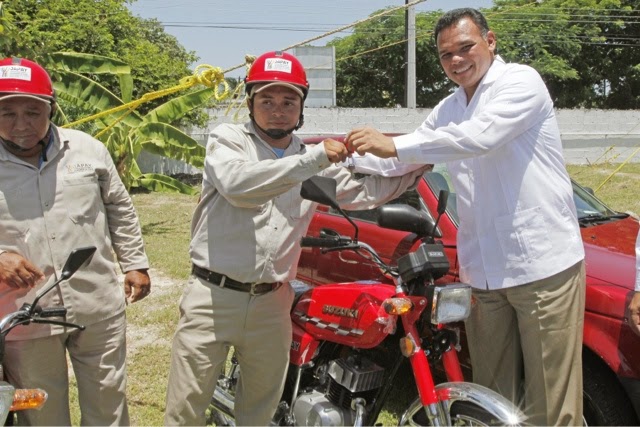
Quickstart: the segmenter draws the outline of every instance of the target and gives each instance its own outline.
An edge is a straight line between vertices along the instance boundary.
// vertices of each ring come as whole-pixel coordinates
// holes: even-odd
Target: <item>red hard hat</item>
[[[55,99],[51,78],[44,68],[35,62],[26,59],[13,57],[0,60],[0,100],[10,97],[25,96],[53,102]]]
[[[294,56],[288,53],[280,51],[273,51],[260,55],[253,63],[245,80],[246,89],[249,94],[254,84],[268,83],[290,87],[298,93],[305,99],[309,89],[309,85],[304,68],[298,59]]]

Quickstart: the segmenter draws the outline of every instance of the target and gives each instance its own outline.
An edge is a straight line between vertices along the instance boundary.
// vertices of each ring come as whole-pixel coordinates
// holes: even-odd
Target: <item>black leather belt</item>
[[[192,264],[192,274],[212,284],[234,290],[249,293],[252,295],[261,295],[278,289],[282,284],[282,282],[266,283],[245,283],[234,280],[226,276]]]

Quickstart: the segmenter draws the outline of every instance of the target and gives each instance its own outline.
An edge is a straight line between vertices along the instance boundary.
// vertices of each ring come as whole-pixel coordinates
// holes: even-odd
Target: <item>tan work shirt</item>
[[[399,196],[421,176],[425,167],[402,177],[388,178],[372,176],[359,180],[346,168],[330,164],[322,144],[307,147],[295,134],[282,159],[278,158],[272,148],[257,135],[251,123],[243,125],[222,124],[212,131],[208,140],[201,199],[193,216],[190,253],[193,264],[226,275],[235,280],[248,283],[289,281],[295,277],[298,260],[301,252],[300,239],[305,235],[317,204],[301,198],[300,188],[303,181],[315,175],[321,175],[333,178],[337,181],[338,202],[345,209],[371,209]]]
[[[0,143],[0,249],[19,253],[43,271],[46,278],[32,290],[16,289],[0,284],[0,316],[15,311],[25,302],[31,302],[39,289],[57,279],[69,254],[75,248],[94,245],[97,249],[89,264],[81,267],[69,281],[63,282],[40,301],[43,307],[64,305],[68,309],[66,321],[87,325],[109,318],[123,311],[125,307],[124,290],[117,277],[113,251],[117,255],[122,271],[148,268],[139,223],[130,197],[119,177],[109,153],[101,142],[80,131],[63,129],[53,126],[54,138],[47,152],[48,161],[37,168],[11,154]],[[64,330],[57,326],[33,324],[16,328],[7,335],[8,340],[28,339],[60,333]]]

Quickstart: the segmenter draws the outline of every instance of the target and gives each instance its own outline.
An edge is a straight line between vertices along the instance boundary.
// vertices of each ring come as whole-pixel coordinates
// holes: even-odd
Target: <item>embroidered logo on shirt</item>
[[[92,165],[88,163],[76,163],[78,164],[68,165],[66,167],[68,175],[69,174],[74,174],[89,171],[93,171],[94,169]]]

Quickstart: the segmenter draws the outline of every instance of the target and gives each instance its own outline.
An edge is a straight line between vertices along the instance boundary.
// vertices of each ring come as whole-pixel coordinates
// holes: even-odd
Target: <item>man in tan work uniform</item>
[[[17,310],[25,302],[31,302],[41,288],[57,279],[69,253],[77,247],[95,246],[97,250],[88,264],[80,268],[74,276],[41,299],[41,306],[66,306],[66,321],[87,326],[85,330],[67,329],[54,325],[34,324],[16,327],[7,336],[4,364],[7,381],[18,388],[43,388],[49,396],[43,409],[22,411],[18,414],[21,425],[71,425],[69,412],[67,352],[77,380],[82,425],[129,425],[126,397],[125,298],[135,303],[150,292],[147,260],[136,213],[108,152],[101,142],[82,132],[58,128],[50,122],[55,100],[50,77],[40,65],[26,59],[8,58],[0,61],[0,316]],[[116,254],[125,277],[124,288],[119,284],[112,250]]]
[[[317,204],[301,199],[300,188],[303,181],[317,174],[336,179],[339,204],[348,209],[370,209],[399,196],[420,177],[426,168],[402,177],[391,178],[371,177],[358,181],[348,169],[332,164],[343,161],[348,153],[343,143],[329,139],[315,146],[307,146],[291,133],[302,125],[303,104],[309,87],[303,67],[295,57],[285,52],[267,52],[253,63],[246,80],[251,121],[243,125],[219,125],[211,134],[208,142],[201,199],[194,213],[190,254],[193,265],[192,276],[186,286],[180,304],[181,317],[174,337],[165,418],[165,425],[204,425],[206,409],[210,402],[229,345],[233,346],[242,371],[236,393],[235,412],[237,425],[268,425],[275,411],[283,390],[292,336],[290,313],[294,293],[288,282],[296,277],[296,268],[301,251],[299,240],[305,235]]]

